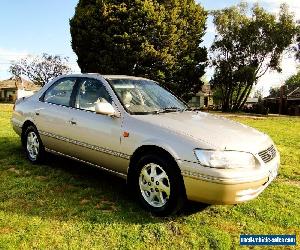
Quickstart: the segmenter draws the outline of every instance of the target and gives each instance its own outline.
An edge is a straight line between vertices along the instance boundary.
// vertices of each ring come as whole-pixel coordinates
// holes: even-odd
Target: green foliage
[[[121,74],[145,76],[163,83],[181,96],[189,91],[196,92],[201,82],[200,78],[204,73],[205,63],[207,59],[206,49],[199,46],[204,34],[207,14],[201,6],[192,0],[171,0],[166,1],[150,0],[119,1],[115,0],[80,0],[76,8],[75,15],[70,21],[72,40],[72,47],[78,58],[78,64],[83,72],[98,72],[104,74]]]
[[[294,75],[293,75],[290,77],[285,81],[285,85],[287,85],[288,89],[291,90],[296,89],[294,88],[300,87],[300,70],[298,70],[298,72]]]
[[[298,32],[296,40],[296,44],[294,46],[295,57],[299,62],[300,60],[300,20],[297,20],[298,28]]]
[[[222,103],[222,93],[220,88],[215,88],[213,92],[213,100],[215,105],[221,105]]]
[[[281,167],[277,178],[259,197],[249,202],[236,205],[215,205],[207,206],[191,203],[187,205],[185,214],[168,218],[156,218],[141,209],[133,199],[129,198],[125,181],[99,170],[71,160],[49,155],[49,160],[43,165],[33,165],[28,162],[22,150],[20,139],[14,132],[10,124],[12,105],[0,105],[0,249],[185,249],[234,249],[239,248],[239,234],[296,234],[299,240],[300,210],[300,167],[299,163],[300,155],[300,140],[299,136],[300,124],[300,119],[289,117],[258,118],[232,117],[238,121],[256,128],[270,135],[275,142],[281,154]]]
[[[288,48],[294,40],[298,31],[296,23],[293,20],[293,16],[289,11],[286,5],[282,5],[278,15],[269,13],[257,4],[253,5],[250,16],[247,3],[241,3],[240,5],[213,12],[217,35],[211,48],[212,56],[212,64],[215,68],[215,73],[212,80],[212,85],[216,88],[221,89],[223,100],[222,106],[224,111],[234,110],[235,111],[241,109],[250,93],[252,88],[260,77],[265,74],[268,69],[281,71],[280,66],[281,56],[284,50]]]
[[[300,87],[300,70],[298,70],[298,72],[294,75],[293,75],[286,80],[284,84],[287,86],[287,90],[288,92],[287,94],[291,92],[297,88],[298,87]],[[269,97],[279,97],[280,95],[280,88],[276,87],[278,88],[271,87],[269,93],[270,91]]]
[[[16,62],[11,65],[9,70],[11,74],[17,77],[25,76],[27,77],[36,84],[42,86],[54,78],[59,76],[63,74],[67,74],[71,72],[71,69],[68,64],[68,58],[57,55],[50,55],[45,53],[40,56],[29,56]]]
[[[271,87],[269,91],[269,97],[279,97],[280,95],[280,88],[278,87]]]

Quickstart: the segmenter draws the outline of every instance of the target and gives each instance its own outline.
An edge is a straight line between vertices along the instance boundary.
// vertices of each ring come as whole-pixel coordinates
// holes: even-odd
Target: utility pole
[[[286,86],[284,85],[283,84],[280,88],[280,93],[279,108],[279,114],[285,114],[286,110]]]

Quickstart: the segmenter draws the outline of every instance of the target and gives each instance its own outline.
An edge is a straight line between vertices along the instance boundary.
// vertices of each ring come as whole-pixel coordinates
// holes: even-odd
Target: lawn
[[[127,192],[125,181],[94,168],[60,157],[49,155],[45,165],[31,165],[26,159],[22,150],[19,137],[15,134],[10,125],[12,105],[1,104],[0,109],[0,249],[109,249],[113,248],[130,249],[230,249],[239,248],[239,234],[297,234],[298,246],[300,238],[300,118],[290,117],[276,117],[259,119],[238,117],[232,118],[269,134],[275,142],[281,154],[281,167],[278,178],[255,200],[239,205],[207,205],[196,203],[188,203],[187,207],[183,213],[177,216],[168,218],[155,218],[140,208]]]

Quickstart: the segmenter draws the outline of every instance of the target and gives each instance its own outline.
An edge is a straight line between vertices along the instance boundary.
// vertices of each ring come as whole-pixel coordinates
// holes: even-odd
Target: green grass
[[[246,203],[238,205],[207,206],[195,203],[188,203],[184,213],[175,217],[165,218],[156,218],[147,212],[143,211],[127,193],[125,181],[88,166],[56,156],[49,156],[45,165],[32,165],[26,160],[20,144],[20,139],[13,131],[10,125],[10,121],[12,105],[1,104],[0,109],[0,249],[109,249],[114,248],[133,249],[239,249],[239,234],[297,234],[299,245],[300,227],[300,118],[284,117],[262,119],[248,118],[232,118],[267,133],[273,138],[281,153],[281,169],[278,177],[258,198]]]

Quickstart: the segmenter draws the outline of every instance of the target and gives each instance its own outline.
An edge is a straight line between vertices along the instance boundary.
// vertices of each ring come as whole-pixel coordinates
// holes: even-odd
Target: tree
[[[71,70],[68,64],[68,59],[57,55],[50,55],[45,53],[40,56],[33,56],[35,57],[30,56],[23,59],[11,65],[9,70],[11,74],[17,77],[25,76],[27,77],[36,84],[42,86],[54,78],[63,74],[68,74]]]
[[[254,98],[258,98],[259,102],[263,99],[263,88],[259,88],[261,89],[256,89],[253,95]]]
[[[270,14],[256,3],[251,10],[250,16],[247,3],[241,3],[240,5],[212,12],[217,32],[214,42],[211,48],[211,60],[212,64],[215,68],[215,72],[211,82],[214,88],[221,88],[222,96],[222,107],[223,111],[237,111],[243,107],[254,85],[256,85],[258,79],[266,73],[268,69],[281,71],[280,64],[282,54],[293,42],[296,38],[297,30],[297,26],[293,19],[293,15],[289,11],[287,5],[282,4],[278,15]]]
[[[222,93],[220,89],[219,88],[215,88],[213,92],[213,98],[214,106],[215,104],[218,108],[219,110],[219,108],[222,103]]]
[[[294,90],[298,87],[300,87],[300,70],[297,70],[299,71],[295,74],[291,76],[285,81],[284,85],[288,87],[287,88],[288,93],[292,92]],[[269,91],[269,97],[279,97],[280,95],[280,87],[271,87]]]
[[[296,44],[294,46],[294,50],[296,59],[299,61],[300,61],[300,20],[297,20],[298,28],[298,32],[296,40]]]
[[[82,72],[98,72],[104,74],[122,74],[144,76],[160,82],[178,94],[186,98],[186,92],[196,92],[201,86],[200,78],[204,73],[205,63],[207,59],[207,50],[199,46],[205,31],[205,26],[207,15],[206,11],[193,0],[136,0],[132,1],[126,0],[121,1],[115,0],[80,0],[76,8],[75,14],[70,21],[70,28],[72,39],[72,47],[78,58],[78,64]]]
[[[267,97],[279,97],[280,95],[280,88],[278,87],[271,87],[269,91],[269,96]]]
[[[293,91],[295,88],[300,87],[300,70],[298,70],[298,72],[290,77],[285,81],[285,85],[288,87],[289,91]]]

